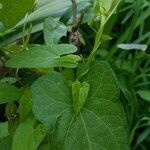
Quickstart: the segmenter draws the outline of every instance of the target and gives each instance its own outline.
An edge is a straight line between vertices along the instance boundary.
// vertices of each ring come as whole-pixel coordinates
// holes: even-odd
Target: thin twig
[[[76,0],[71,0],[72,4],[73,14],[73,26],[76,26],[77,22],[77,5]]]

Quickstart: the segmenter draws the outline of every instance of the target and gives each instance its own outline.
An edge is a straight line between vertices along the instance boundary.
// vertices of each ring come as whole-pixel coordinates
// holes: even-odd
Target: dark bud
[[[71,32],[69,36],[69,43],[75,45],[77,47],[81,46],[80,45],[80,36],[78,32],[77,31],[75,32]]]

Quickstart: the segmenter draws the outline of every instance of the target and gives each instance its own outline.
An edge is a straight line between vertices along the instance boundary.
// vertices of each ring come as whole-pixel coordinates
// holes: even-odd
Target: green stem
[[[94,46],[92,50],[92,52],[88,58],[88,64],[92,64],[90,63],[93,62],[95,60],[95,56],[98,49],[102,42],[102,40],[101,42],[102,36],[104,29],[106,21],[105,23],[106,19],[106,17],[102,16],[101,18],[101,22],[100,27],[96,35]]]
[[[97,32],[95,40],[94,46],[91,53],[88,58],[87,61],[87,62],[84,66],[83,70],[78,77],[78,79],[79,79],[85,75],[86,74],[87,74],[92,63],[94,62],[96,53],[98,49],[102,42],[101,39],[102,41],[102,36],[106,22],[106,18],[107,19],[105,16],[101,16],[101,21],[100,26]]]

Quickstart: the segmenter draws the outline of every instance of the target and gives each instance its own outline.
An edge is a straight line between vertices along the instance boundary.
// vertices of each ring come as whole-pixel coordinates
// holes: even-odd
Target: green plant
[[[136,17],[140,14],[140,21],[145,22],[149,8],[149,2],[139,0],[135,1],[107,0],[83,0],[73,1],[61,0],[51,1],[46,0],[32,1],[16,0],[10,1],[0,0],[0,31],[1,35],[0,40],[0,109],[2,116],[0,124],[0,144],[1,150],[68,150],[72,149],[95,150],[120,150],[137,149],[144,150],[148,148],[148,144],[150,132],[149,127],[150,123],[149,112],[149,79],[149,55],[145,51],[148,47],[148,42],[144,45],[139,45],[140,41],[148,40],[147,33],[144,33],[144,27],[139,22]],[[132,18],[131,25],[128,29],[123,30],[123,34],[116,32],[117,38],[113,38],[113,44],[111,43],[113,35],[113,29],[121,19],[124,24],[127,24],[127,20]],[[134,44],[121,44],[125,42],[131,43],[134,38],[134,31],[139,27],[139,38],[135,40]],[[129,14],[125,11],[132,8],[136,9],[133,13]],[[130,50],[131,54],[126,51],[118,51],[118,48]],[[139,108],[144,107],[145,111],[140,114]],[[139,103],[137,102],[139,98],[145,100]],[[10,19],[12,10],[15,15]],[[120,13],[123,13],[124,17],[120,19]],[[140,3],[143,6],[140,12]],[[137,49],[143,51],[136,51],[131,49]],[[24,7],[20,8],[21,3]],[[133,36],[128,38],[129,34]],[[89,43],[90,38],[92,39]]]

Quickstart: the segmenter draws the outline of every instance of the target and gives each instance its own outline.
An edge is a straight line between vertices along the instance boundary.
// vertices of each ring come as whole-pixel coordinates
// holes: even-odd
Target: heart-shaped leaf
[[[15,68],[42,68],[59,67],[63,67],[72,68],[76,67],[78,63],[76,62],[80,60],[80,57],[76,55],[65,55],[68,54],[73,53],[77,51],[77,48],[74,46],[70,44],[56,44],[58,45],[44,46],[37,46],[30,48],[29,49],[29,50],[24,51],[15,56],[6,62],[6,66],[8,67]]]
[[[67,82],[63,76],[59,73],[54,72],[39,79],[34,83],[32,87],[33,101],[33,112],[36,118],[47,127],[51,130],[51,136],[50,140],[53,147],[53,149],[71,150],[107,150],[128,150],[127,137],[125,127],[125,115],[118,99],[119,95],[119,91],[115,76],[112,70],[108,64],[104,62],[96,62],[91,69],[89,73],[89,79],[90,89],[89,93],[88,98],[78,114],[78,115],[74,112],[72,98],[70,88]]]
[[[47,45],[56,44],[57,44],[61,37],[66,35],[67,31],[67,27],[63,24],[58,21],[58,19],[51,18],[47,18],[46,20],[45,18],[44,25],[44,36],[45,42]]]

